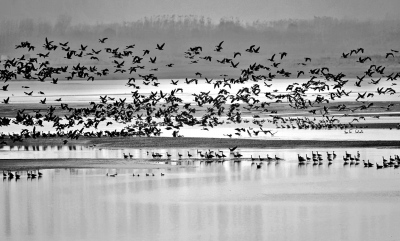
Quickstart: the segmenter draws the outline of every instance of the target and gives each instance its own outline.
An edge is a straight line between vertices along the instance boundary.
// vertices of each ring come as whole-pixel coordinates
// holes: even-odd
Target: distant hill
[[[1,0],[0,7],[0,20],[18,20],[29,18],[54,22],[61,14],[67,14],[73,17],[73,24],[80,23],[110,23],[137,20],[147,16],[160,15],[193,15],[210,17],[213,21],[217,21],[221,18],[228,17],[239,18],[244,21],[249,22],[258,20],[263,21],[269,21],[283,19],[311,19],[315,16],[326,16],[330,17],[364,20],[399,19],[398,11],[400,7],[400,0],[383,0],[379,1],[371,0],[269,0],[253,0],[249,2],[240,0],[220,0],[216,1],[208,0],[166,0],[162,1],[154,0],[35,0]]]

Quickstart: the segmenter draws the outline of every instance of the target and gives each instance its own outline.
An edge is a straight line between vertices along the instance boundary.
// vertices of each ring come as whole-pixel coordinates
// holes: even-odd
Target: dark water
[[[196,161],[186,168],[145,169],[141,170],[127,169],[59,169],[41,170],[43,177],[31,179],[23,172],[20,180],[4,179],[0,184],[0,235],[3,240],[197,240],[398,240],[400,220],[400,170],[391,168],[379,170],[375,168],[365,168],[361,165],[344,165],[340,158],[346,150],[335,150],[339,157],[329,166],[325,160],[322,165],[297,165],[297,153],[310,155],[313,150],[283,149],[270,150],[246,149],[240,151],[246,156],[278,156],[286,159],[286,161],[264,163],[259,169],[250,161],[205,164]],[[360,149],[361,160],[368,158],[381,163],[382,155],[387,159],[400,151],[396,149],[372,149]],[[77,150],[59,151],[59,155],[72,155],[103,151],[77,147]],[[133,153],[145,154],[148,150],[127,150]],[[105,173],[119,173],[116,177],[107,177]],[[356,155],[356,149],[348,149],[349,153]],[[49,148],[37,152],[51,153]],[[321,149],[324,159],[328,150]],[[15,151],[11,154],[34,151]],[[173,154],[181,150],[168,150]],[[110,155],[118,150],[108,150]]]

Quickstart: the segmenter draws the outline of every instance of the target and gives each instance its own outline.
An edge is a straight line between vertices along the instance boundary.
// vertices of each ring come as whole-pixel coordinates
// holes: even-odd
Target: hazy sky
[[[365,19],[376,19],[393,18],[398,19],[398,12],[400,8],[400,0],[246,0],[134,0],[0,0],[0,19],[17,19],[30,18],[48,20],[52,20],[61,14],[68,14],[72,16],[75,23],[82,22],[94,23],[97,22],[115,22],[136,20],[146,16],[163,15],[195,15],[209,17],[214,20],[218,20],[222,17],[231,17],[238,18],[245,21],[264,20],[293,19],[309,19],[315,16],[328,16],[340,18]]]

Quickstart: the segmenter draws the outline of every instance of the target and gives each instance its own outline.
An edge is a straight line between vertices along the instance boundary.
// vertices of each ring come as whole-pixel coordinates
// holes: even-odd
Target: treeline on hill
[[[109,37],[114,45],[132,43],[145,47],[162,42],[168,43],[167,54],[180,55],[186,50],[188,46],[201,45],[211,52],[216,44],[223,40],[230,50],[237,48],[241,49],[253,44],[262,46],[264,54],[268,54],[279,51],[286,51],[295,56],[328,56],[332,54],[340,56],[340,52],[359,47],[367,48],[370,54],[381,54],[391,48],[398,48],[400,44],[400,20],[362,21],[324,17],[316,17],[310,20],[285,20],[266,22],[258,21],[246,24],[234,19],[221,19],[217,24],[206,17],[188,16],[158,16],[145,18],[137,21],[109,24],[100,23],[93,25],[80,24],[76,25],[71,25],[71,17],[67,15],[62,15],[53,23],[27,19],[19,21],[1,21],[0,26],[0,54],[12,54],[16,43],[27,40],[42,45],[45,37],[54,38],[61,41],[82,41],[82,43],[96,43],[99,37]]]

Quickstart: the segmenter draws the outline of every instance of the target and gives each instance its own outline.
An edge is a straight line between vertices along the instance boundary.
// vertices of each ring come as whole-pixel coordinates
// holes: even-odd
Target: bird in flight
[[[269,61],[274,62],[274,58],[276,54],[274,54],[271,56],[272,57],[268,59]]]
[[[1,103],[8,104],[9,104],[9,101],[10,97],[7,98],[2,100],[4,101]]]
[[[163,49],[165,45],[165,43],[164,43],[160,45],[158,43],[156,49],[159,50],[163,50]]]
[[[388,53],[386,53],[386,57],[384,58],[387,58],[391,56],[392,57],[394,57],[394,54],[390,52]]]
[[[103,39],[99,39],[100,44],[101,43],[105,43],[105,40],[109,39],[107,38],[101,38]]]
[[[214,46],[216,47],[214,51],[219,52],[223,49],[222,47],[222,43],[223,45],[224,41],[222,41],[218,44],[220,45]]]
[[[149,62],[154,64],[156,61],[156,57],[152,58],[150,56],[150,61]]]
[[[89,45],[83,46],[81,43],[80,48],[80,49],[78,50],[85,51],[88,46]]]

